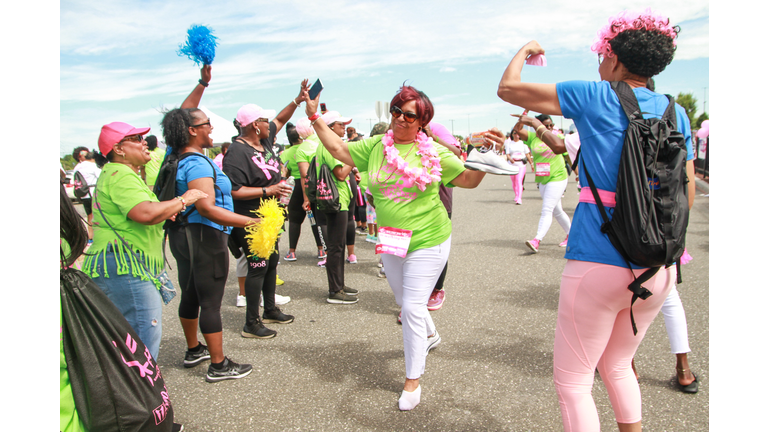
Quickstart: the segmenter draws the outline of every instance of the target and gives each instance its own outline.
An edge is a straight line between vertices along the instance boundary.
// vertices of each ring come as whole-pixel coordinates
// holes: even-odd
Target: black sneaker
[[[275,309],[270,311],[264,310],[263,317],[263,323],[274,323],[285,324],[290,323],[294,321],[294,316],[289,315],[282,313],[278,307],[275,307]]]
[[[172,432],[183,432],[184,430],[184,426],[181,424],[177,423],[173,423],[172,428]]]
[[[277,332],[273,330],[266,328],[263,324],[261,320],[259,320],[250,327],[246,325],[241,332],[241,336],[245,338],[260,338],[264,339],[276,337]]]
[[[329,294],[329,297],[327,298],[327,302],[333,304],[353,304],[358,302],[358,298],[351,296],[347,294],[342,291],[340,291],[333,294]]]
[[[185,355],[184,364],[184,368],[190,368],[196,366],[202,362],[206,360],[210,359],[210,355],[206,345],[199,343],[197,351],[193,351],[187,350]]]
[[[354,296],[358,295],[359,291],[355,289],[345,286],[343,287],[343,292],[346,294]]]
[[[252,366],[249,364],[239,364],[232,361],[225,357],[222,369],[217,369],[211,364],[208,369],[206,377],[206,381],[211,382],[215,382],[230,379],[237,379],[242,378],[250,374],[252,370]]]

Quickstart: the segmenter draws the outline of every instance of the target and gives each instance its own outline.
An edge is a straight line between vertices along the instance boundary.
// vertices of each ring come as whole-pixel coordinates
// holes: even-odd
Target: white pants
[[[663,315],[672,353],[677,354],[687,353],[691,351],[689,345],[685,312],[676,287],[674,284],[661,309]]]
[[[388,282],[395,296],[396,303],[401,307],[401,315],[406,371],[406,379],[419,379],[424,372],[427,352],[427,337],[435,332],[435,326],[427,308],[427,303],[437,280],[448,259],[451,241],[450,237],[444,242],[431,248],[421,249],[408,253],[404,259],[390,254],[381,254]]]
[[[570,230],[571,223],[569,218],[562,208],[561,199],[567,185],[567,179],[560,181],[544,183],[539,183],[539,192],[543,199],[541,215],[536,236],[539,241],[543,240],[551,225],[553,216],[564,230],[567,236]]]

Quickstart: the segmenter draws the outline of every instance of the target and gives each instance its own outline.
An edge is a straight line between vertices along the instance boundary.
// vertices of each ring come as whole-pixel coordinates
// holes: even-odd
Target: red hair
[[[411,86],[403,85],[398,91],[391,101],[390,107],[397,107],[402,108],[402,105],[412,100],[416,101],[416,113],[419,117],[422,126],[426,126],[432,119],[434,115],[434,108],[430,100],[427,95]]]

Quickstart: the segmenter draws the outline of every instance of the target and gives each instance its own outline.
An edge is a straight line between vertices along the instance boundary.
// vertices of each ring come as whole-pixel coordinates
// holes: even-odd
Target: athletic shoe
[[[429,311],[434,311],[438,310],[442,307],[444,300],[445,296],[445,292],[441,289],[433,292],[430,296],[427,305]]]
[[[383,267],[381,267],[378,272],[377,277],[382,278],[386,278],[386,275]]]
[[[400,312],[397,319],[398,324],[402,324],[401,317],[402,316],[402,312]]]
[[[501,175],[516,175],[519,171],[518,167],[507,163],[494,151],[481,152],[476,149],[471,152],[464,164],[465,168],[482,171],[487,173]]]
[[[441,338],[436,329],[435,332],[433,336],[427,338],[427,353],[428,355],[429,351],[439,345],[441,341]]]
[[[246,307],[247,305],[246,297],[238,294],[237,297],[236,302],[236,306],[239,307]]]
[[[290,296],[282,296],[278,294],[275,294],[275,304],[278,305],[282,305],[287,304],[291,300]],[[262,294],[260,297],[260,306],[264,308],[264,303],[263,296]]]
[[[290,323],[294,321],[294,316],[288,315],[283,313],[276,306],[274,310],[270,311],[265,310],[263,314],[263,323],[274,323],[285,324]]]
[[[367,235],[367,231],[365,227],[363,226],[358,226],[355,230],[357,234],[363,236],[363,235]]]
[[[353,264],[357,264],[357,262],[358,262],[355,254],[350,254],[347,259],[346,258],[347,263]]]
[[[319,259],[323,259],[327,257],[327,253],[323,250],[322,250],[318,252],[318,254],[317,258]]]
[[[296,252],[290,252],[283,258],[287,261],[296,261],[297,259],[295,253]]]
[[[349,295],[354,296],[358,295],[359,291],[350,287],[346,286],[344,286],[342,290],[345,294]]]
[[[198,346],[195,351],[187,350],[185,355],[184,364],[184,368],[190,368],[196,366],[202,362],[206,360],[210,359],[210,354],[205,345],[198,343]]]
[[[565,239],[558,245],[561,247],[566,247],[568,242],[568,234]]]
[[[222,369],[218,369],[211,365],[209,366],[206,381],[211,382],[215,382],[230,379],[237,379],[242,378],[250,374],[252,370],[252,366],[249,364],[239,364],[232,361],[225,357]]]
[[[324,258],[316,264],[320,267],[325,267],[325,266],[327,259],[328,258]]]
[[[276,275],[276,285],[279,286],[284,285],[285,282]]]
[[[182,432],[184,431],[184,427],[182,424],[174,423],[172,425],[172,432]]]
[[[327,297],[327,302],[333,304],[352,304],[356,303],[360,299],[347,294],[342,291],[333,294],[329,294],[328,299]]]
[[[254,324],[250,326],[244,326],[241,332],[241,336],[245,338],[257,338],[264,339],[273,338],[276,336],[277,332],[273,330],[266,328],[261,320],[257,320]]]
[[[379,268],[383,268],[383,264],[380,260],[379,262],[378,260],[377,265]]]
[[[527,241],[526,244],[534,253],[538,253],[540,241],[538,239],[534,238],[534,239]]]
[[[369,235],[366,236],[366,241],[372,243],[376,244],[377,242],[377,237],[369,234]]]
[[[522,205],[522,202],[521,201],[517,201],[516,204],[517,205]]]

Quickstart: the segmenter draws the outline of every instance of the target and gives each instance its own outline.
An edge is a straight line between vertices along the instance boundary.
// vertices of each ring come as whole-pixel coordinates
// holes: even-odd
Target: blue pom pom
[[[199,25],[192,25],[187,32],[188,37],[185,44],[180,44],[177,53],[180,56],[186,56],[197,64],[208,65],[212,64],[215,56],[215,49],[218,43],[217,40],[218,38],[213,35],[211,29],[205,26]]]

